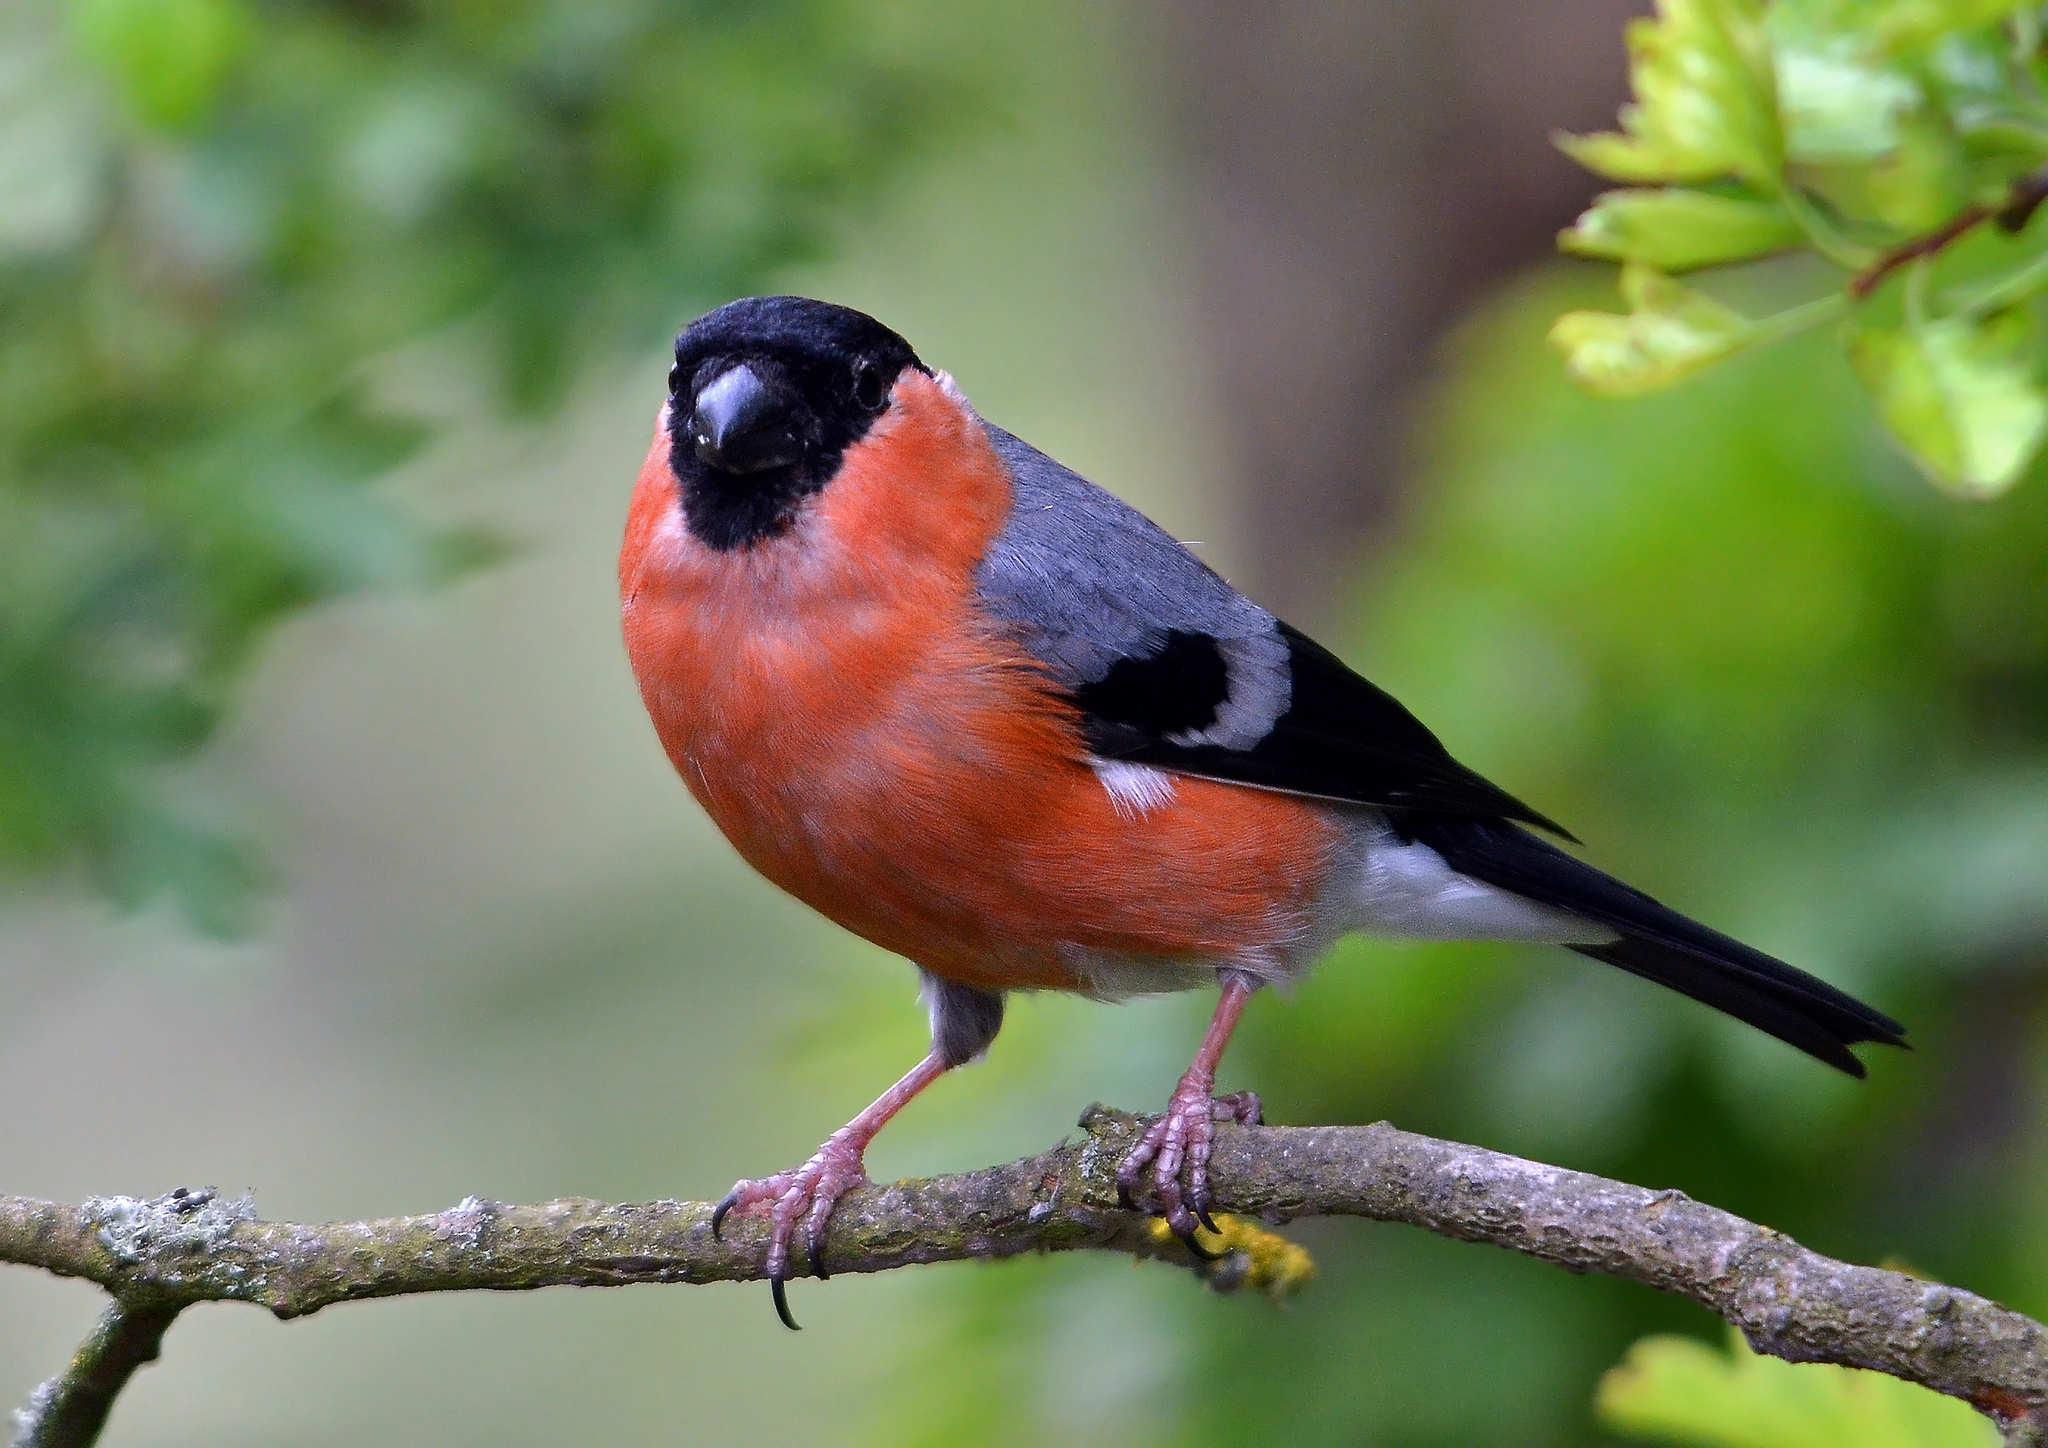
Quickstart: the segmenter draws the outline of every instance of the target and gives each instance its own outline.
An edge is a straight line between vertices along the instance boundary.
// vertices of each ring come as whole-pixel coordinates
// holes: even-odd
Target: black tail
[[[1575,945],[1571,949],[1671,988],[1756,1027],[1853,1076],[1863,1078],[1866,1068],[1846,1047],[1865,1040],[1904,1047],[1904,1026],[1817,978],[1691,920],[1506,821],[1416,813],[1395,816],[1393,826],[1407,838],[1436,850],[1457,872],[1609,927],[1623,938],[1609,944]]]

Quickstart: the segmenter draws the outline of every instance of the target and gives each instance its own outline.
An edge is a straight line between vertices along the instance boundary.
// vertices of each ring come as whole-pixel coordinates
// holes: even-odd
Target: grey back
[[[1230,696],[1213,725],[1185,741],[1244,749],[1262,739],[1289,704],[1288,646],[1272,615],[1247,599],[1144,515],[1004,430],[984,423],[995,450],[1011,474],[1015,495],[1013,515],[979,566],[978,597],[991,614],[1016,625],[1025,644],[1061,684],[1078,687],[1101,680],[1121,659],[1149,659],[1166,645],[1170,631],[1214,638],[1230,670]]]

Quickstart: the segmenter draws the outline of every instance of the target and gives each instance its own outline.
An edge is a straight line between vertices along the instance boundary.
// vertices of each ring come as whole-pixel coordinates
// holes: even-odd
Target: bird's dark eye
[[[869,412],[879,412],[886,406],[891,380],[877,363],[865,360],[855,365],[853,377],[853,395],[856,402]]]

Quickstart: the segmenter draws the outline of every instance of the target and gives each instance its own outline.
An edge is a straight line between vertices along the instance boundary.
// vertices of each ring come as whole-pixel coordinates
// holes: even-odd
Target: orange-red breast
[[[1210,1202],[1205,1163],[1218,1116],[1256,1120],[1256,1098],[1212,1099],[1215,1065],[1252,990],[1303,974],[1340,934],[1555,942],[1684,992],[1858,1076],[1853,1042],[1902,1042],[1899,1024],[1811,976],[1679,915],[1538,837],[1559,827],[1459,764],[1403,706],[1230,586],[1142,515],[979,416],[946,375],[928,370],[904,340],[865,314],[817,301],[775,296],[737,301],[697,320],[677,340],[669,396],[637,482],[620,562],[624,630],[632,664],[661,742],[687,786],[746,860],[779,886],[921,970],[934,1040],[927,1058],[795,1171],[737,1185],[717,1214],[766,1206],[773,1226],[766,1268],[785,1322],[790,1239],[802,1222],[814,1272],[832,1202],[864,1177],[862,1149],[916,1091],[989,1047],[1010,989],[1061,989],[1108,997],[1221,983],[1219,1009],[1189,1071],[1119,1178],[1128,1192],[1147,1173],[1164,1218],[1189,1243]]]

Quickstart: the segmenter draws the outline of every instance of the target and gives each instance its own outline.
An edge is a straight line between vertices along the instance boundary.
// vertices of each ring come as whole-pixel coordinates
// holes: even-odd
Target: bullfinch
[[[1218,1120],[1258,1121],[1256,1097],[1212,1095],[1219,1059],[1253,991],[1300,977],[1340,935],[1554,943],[1680,991],[1858,1077],[1855,1042],[1904,1043],[1900,1024],[1816,978],[1673,911],[1542,838],[1571,836],[1543,815],[1455,761],[1422,722],[1326,649],[1254,603],[1134,509],[980,416],[947,374],[927,368],[904,339],[866,314],[812,299],[741,299],[697,319],[677,339],[668,395],[632,499],[620,562],[624,638],[645,704],[665,751],[690,791],[755,870],[848,929],[916,964],[932,1040],[926,1057],[799,1168],[735,1186],[716,1210],[768,1215],[767,1275],[784,1322],[792,1240],[801,1229],[811,1270],[822,1278],[821,1239],[836,1198],[865,1179],[863,1148],[915,1094],[992,1044],[1011,990],[1065,990],[1103,999],[1215,985],[1221,997],[1188,1071],[1118,1174],[1196,1251],[1211,1202],[1206,1166]]]

